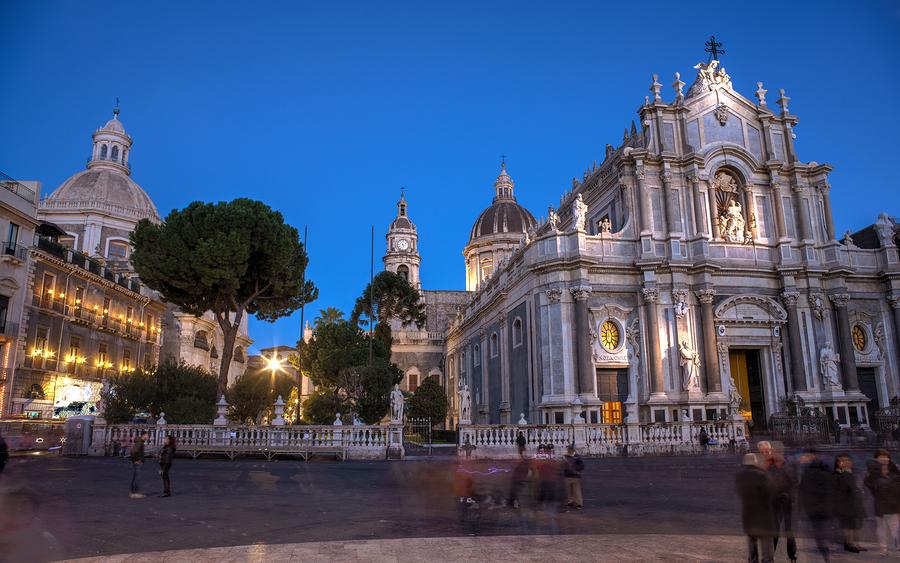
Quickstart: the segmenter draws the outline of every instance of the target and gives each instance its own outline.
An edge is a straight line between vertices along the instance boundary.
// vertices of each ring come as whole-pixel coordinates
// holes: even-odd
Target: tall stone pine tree
[[[420,329],[426,322],[425,306],[417,289],[401,276],[389,271],[382,271],[374,277],[373,281],[366,287],[361,296],[357,298],[354,308],[351,314],[351,322],[357,324],[362,316],[375,320],[377,324],[375,331],[376,338],[383,341],[387,349],[391,350],[391,334],[390,323],[391,319],[398,319],[403,325],[414,324]]]
[[[295,228],[285,223],[282,215],[262,202],[242,198],[227,202],[212,203],[196,202],[181,210],[173,210],[160,225],[142,219],[130,237],[134,250],[131,258],[136,272],[144,284],[160,293],[165,300],[198,317],[210,310],[224,333],[224,345],[221,357],[217,395],[224,393],[238,329],[245,314],[254,314],[258,319],[270,321],[289,315],[305,303],[315,300],[318,292],[312,282],[304,280],[308,258]]]

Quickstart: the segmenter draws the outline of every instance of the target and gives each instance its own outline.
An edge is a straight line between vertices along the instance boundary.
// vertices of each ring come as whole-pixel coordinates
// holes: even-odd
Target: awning
[[[48,237],[55,237],[66,236],[67,234],[62,228],[50,222],[45,221],[41,221],[36,229],[36,233],[41,236]]]

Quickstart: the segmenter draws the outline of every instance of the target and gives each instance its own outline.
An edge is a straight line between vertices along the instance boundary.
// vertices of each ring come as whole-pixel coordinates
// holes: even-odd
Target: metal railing
[[[24,200],[34,205],[36,202],[36,192],[2,172],[0,172],[0,185],[9,191],[15,194]]]
[[[3,243],[2,249],[3,255],[12,256],[22,261],[26,260],[28,248],[18,244],[14,241],[7,241]]]

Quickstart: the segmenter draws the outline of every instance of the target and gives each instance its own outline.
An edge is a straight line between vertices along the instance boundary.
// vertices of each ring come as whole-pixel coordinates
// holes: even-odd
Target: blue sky
[[[422,2],[165,2],[143,3],[9,1],[0,2],[5,38],[0,57],[4,85],[0,90],[0,169],[15,178],[42,181],[46,194],[85,165],[92,131],[108,119],[116,97],[121,97],[121,119],[135,140],[131,161],[134,179],[151,195],[163,215],[192,201],[254,197],[280,209],[290,224],[309,227],[310,276],[320,288],[320,299],[307,308],[307,319],[326,305],[348,310],[369,279],[369,227],[375,224],[377,269],[401,185],[406,187],[411,214],[419,229],[424,287],[436,289],[464,289],[463,249],[473,220],[491,200],[501,153],[505,153],[520,202],[539,216],[594,159],[601,161],[605,143],[617,144],[649,89],[652,73],[659,73],[668,100],[675,70],[690,84],[694,64],[704,59],[703,42],[713,33],[724,43],[723,62],[739,91],[750,97],[761,79],[773,100],[784,87],[801,122],[796,129],[800,158],[834,164],[831,180],[836,229],[858,228],[872,222],[880,211],[898,214],[896,141],[900,116],[890,105],[900,91],[900,2],[892,0],[849,2],[755,2],[751,4],[672,3]],[[297,341],[300,313],[272,324],[250,321],[257,348]]]

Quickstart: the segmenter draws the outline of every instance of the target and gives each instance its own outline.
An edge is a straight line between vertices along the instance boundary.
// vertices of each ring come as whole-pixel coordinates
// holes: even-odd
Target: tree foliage
[[[351,315],[351,322],[355,324],[359,323],[362,316],[377,322],[376,331],[380,340],[390,349],[391,338],[390,321],[397,318],[403,325],[415,324],[420,329],[426,322],[425,307],[418,290],[400,275],[389,271],[383,271],[377,275],[357,299]]]
[[[234,382],[226,391],[226,399],[229,405],[228,418],[235,422],[245,424],[261,424],[264,420],[272,420],[274,416],[274,403],[280,395],[285,403],[285,411],[283,416],[286,420],[293,421],[295,408],[297,400],[297,381],[286,373],[276,373],[263,369],[247,371]]]
[[[444,389],[437,377],[431,376],[425,379],[408,401],[408,413],[411,418],[429,418],[434,426],[439,424],[446,418],[449,406],[448,398]]]
[[[369,347],[368,336],[356,325],[344,320],[332,322],[316,327],[309,342],[300,341],[297,346],[298,350],[296,357],[291,358],[292,363],[301,368],[317,388],[324,388],[336,393],[342,390],[343,372],[352,368],[366,365],[368,361]],[[389,359],[389,352],[379,341],[373,341],[373,358]]]
[[[344,314],[342,311],[334,307],[328,307],[324,309],[320,309],[319,316],[314,319],[314,327],[317,328],[329,324],[333,324],[339,321],[343,320]]]
[[[165,301],[175,304],[185,312],[199,316],[211,310],[225,336],[218,382],[218,393],[224,392],[238,329],[245,314],[252,314],[262,320],[271,321],[286,316],[317,297],[317,289],[304,277],[308,259],[296,229],[284,223],[282,215],[261,202],[243,198],[227,202],[211,203],[195,202],[182,210],[173,210],[160,225],[142,219],[130,236],[134,250],[131,257],[135,270],[144,284],[160,293]]]
[[[334,422],[336,413],[342,414],[342,420],[347,420],[347,416],[350,411],[349,404],[339,395],[329,390],[317,390],[306,399],[303,403],[302,410],[303,420],[311,424],[329,425]]]
[[[214,419],[217,381],[214,376],[197,367],[169,360],[160,365],[118,375],[110,380],[110,391],[104,395],[104,418],[113,423],[130,422],[138,413],[148,413],[155,417],[165,412],[166,422],[176,424],[208,424]]]

